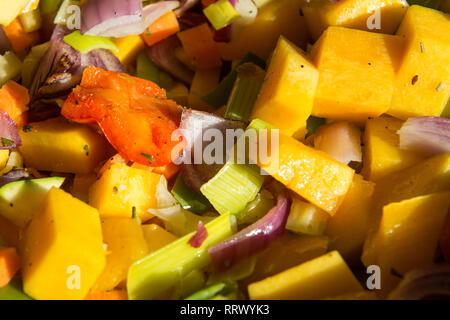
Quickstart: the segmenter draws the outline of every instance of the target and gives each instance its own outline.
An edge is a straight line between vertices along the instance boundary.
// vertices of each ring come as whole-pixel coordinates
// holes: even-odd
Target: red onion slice
[[[82,8],[82,16],[81,33],[84,34],[98,36],[103,36],[106,30],[114,29],[120,29],[132,25],[139,26],[142,21],[142,0],[89,0]]]
[[[20,169],[18,170],[14,170],[2,176],[0,176],[0,187],[1,187],[12,182],[13,182],[24,179],[29,178],[30,176],[29,172],[24,169]]]
[[[10,42],[3,29],[3,27],[4,26],[0,25],[0,55],[2,55],[6,53],[7,51],[11,51],[12,49],[11,43]]]
[[[391,292],[388,298],[391,300],[413,300],[436,299],[450,299],[450,264],[446,263],[429,266],[414,270],[407,273],[398,287]]]
[[[208,252],[210,254],[213,264],[217,269],[222,270],[230,267],[254,254],[260,252],[266,248],[276,239],[284,233],[286,222],[290,207],[291,201],[286,195],[282,194],[278,197],[277,205],[273,208],[262,218],[253,224],[239,232],[233,236],[209,248]]]
[[[181,16],[187,11],[196,5],[201,1],[199,0],[181,0],[181,2],[180,6],[175,12],[177,16]]]
[[[199,248],[207,237],[208,235],[207,229],[205,227],[202,221],[199,221],[198,224],[196,232],[189,240],[188,242],[191,246],[195,248]]]
[[[153,46],[145,48],[149,57],[157,66],[170,74],[179,80],[189,85],[192,81],[194,74],[191,70],[187,68],[184,64],[177,59],[174,53],[175,48],[180,47],[180,42],[176,36],[172,36],[153,45]]]
[[[195,164],[194,153],[194,146],[202,146],[200,150],[203,150],[210,143],[202,139],[205,132],[210,129],[217,129],[225,136],[227,129],[244,129],[245,125],[244,123],[237,121],[225,119],[214,114],[190,109],[186,109],[182,112],[180,127],[188,144],[185,148],[183,154],[183,165],[181,169],[181,174],[187,185],[196,192],[200,194],[200,187],[211,179],[219,172],[226,160],[227,145],[223,144],[223,159],[218,163],[209,164],[203,163],[199,163]]]
[[[4,111],[0,110],[0,150],[11,149],[18,148],[21,144],[21,140],[15,121]]]
[[[119,72],[125,72],[119,60],[111,51],[104,49],[91,50],[88,54],[83,55],[63,41],[64,36],[70,32],[70,31],[61,26],[57,25],[54,30],[51,40],[49,48],[42,59],[31,84],[30,93],[33,103],[32,105],[33,109],[43,101],[45,105],[48,99],[58,98],[67,94],[80,82],[83,71],[86,67],[91,65],[108,70]]]
[[[121,38],[125,36],[142,34],[146,28],[160,17],[166,13],[173,10],[179,6],[179,1],[161,1],[142,8],[142,0],[89,0],[83,7],[81,33],[89,35]]]
[[[436,154],[450,152],[450,119],[439,117],[433,117],[422,117],[410,118],[406,121],[398,132],[400,136],[400,148],[404,149],[415,150],[432,154]]]

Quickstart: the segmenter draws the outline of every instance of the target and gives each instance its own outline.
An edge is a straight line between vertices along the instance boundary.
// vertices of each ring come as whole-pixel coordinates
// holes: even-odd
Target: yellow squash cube
[[[450,16],[442,12],[415,5],[409,8],[402,23],[396,33],[405,39],[405,49],[402,62],[397,74],[394,93],[391,106],[388,113],[400,119],[405,119],[409,117],[428,116],[439,116],[445,107],[450,95]]]
[[[378,229],[382,213],[382,208],[386,205],[393,202],[397,202],[419,196],[450,190],[450,153],[445,153],[440,155],[435,156],[409,168],[394,173],[376,182],[376,185],[373,198],[373,207],[370,222],[369,232],[364,244],[362,259],[363,263],[367,266],[375,263],[375,250],[376,245],[375,236]]]
[[[102,271],[105,265],[105,252],[103,248],[102,232],[98,211],[60,189],[53,188],[49,191],[44,208],[31,222],[26,230],[22,258],[23,287],[26,294],[35,299],[83,299]]]
[[[291,137],[280,134],[279,139],[279,146],[269,158],[267,164],[259,163],[260,167],[286,186],[308,201],[332,215],[337,211],[343,200],[353,180],[354,170],[332,158],[325,153],[307,146]]]
[[[363,122],[369,117],[378,117],[389,109],[394,89],[395,70],[399,63],[403,42],[400,36],[395,36],[369,32],[341,27],[329,27],[322,35],[312,48],[311,53],[319,73],[319,77],[312,114],[318,117]]]
[[[389,204],[383,208],[383,215],[377,235],[376,246],[376,264],[380,266],[381,272],[381,285],[382,293],[385,294],[395,287],[401,280],[395,273],[396,271],[402,275],[413,269],[428,265],[433,263],[439,240],[439,236],[450,207],[450,192],[444,192],[423,196],[417,197],[399,202]]]
[[[29,1],[30,0],[15,0],[13,1],[1,1],[0,4],[0,25],[7,26],[14,20],[27,5]]]
[[[78,174],[74,177],[72,186],[70,190],[71,194],[77,198],[85,202],[88,202],[89,196],[89,190],[91,186],[97,179],[97,175],[94,173],[90,173],[88,174]]]
[[[339,251],[339,252],[349,264],[355,264],[359,262],[360,257],[365,238],[369,227],[369,219],[375,183],[364,180],[361,175],[355,174],[352,184],[339,209],[336,213],[328,222],[325,233],[330,239],[330,249]]]
[[[399,136],[397,132],[403,124],[403,121],[389,116],[382,116],[377,118],[368,120],[366,124],[364,136],[364,153],[363,162],[364,166],[362,172],[363,176],[370,181],[376,181],[395,172],[414,165],[425,159],[427,155],[426,153],[401,149],[399,146]]]
[[[142,230],[149,249],[149,253],[156,251],[174,241],[177,240],[177,237],[163,228],[155,224],[149,224],[147,225],[142,225]]]
[[[275,50],[270,60],[270,64],[263,84],[252,113],[252,118],[258,118],[272,124],[285,134],[292,135],[298,130],[306,127],[306,121],[311,114],[319,74],[315,67],[309,60],[305,53],[285,38],[281,37]]]
[[[215,89],[219,83],[221,70],[218,68],[211,69],[198,69],[195,73],[190,89],[188,97],[188,106],[200,110],[206,110],[204,111],[212,110],[212,107],[206,102],[202,98],[209,93]]]
[[[395,32],[401,21],[407,9],[408,5],[407,0],[342,0],[338,2],[334,2],[329,0],[314,0],[309,2],[302,8],[308,28],[314,40],[318,39],[322,32],[330,26],[340,26],[358,29],[367,31],[391,34]],[[379,10],[380,25],[372,29],[368,28],[373,26],[368,21],[375,12]]]
[[[122,64],[126,66],[130,64],[135,61],[138,52],[144,49],[144,43],[140,36],[141,35],[130,35],[125,37],[119,38],[113,38],[113,41],[117,47],[119,51],[114,53]]]
[[[292,234],[286,232],[281,238],[274,242],[262,253],[257,258],[255,268],[251,276],[243,280],[244,284],[249,284],[258,281],[286,270],[312,259],[319,257],[327,252],[329,241],[327,236],[301,236]]]
[[[353,292],[361,291],[362,287],[338,252],[333,251],[324,255],[287,270],[276,275],[255,283],[250,284],[248,288],[250,299],[255,300],[305,300],[320,299]]]
[[[239,33],[236,39],[228,43],[221,43],[221,52],[224,60],[241,60],[249,51],[263,59],[267,59],[273,51],[280,36],[284,36],[298,46],[305,47],[308,40],[308,33],[304,17],[299,14],[301,6],[304,0],[275,0],[260,8],[256,17],[251,23],[246,25],[242,30],[238,30]]]
[[[146,211],[150,208],[156,208],[157,204],[155,195],[157,187],[163,177],[160,175],[146,170],[130,167],[122,163],[118,163],[110,166],[102,175],[91,187],[89,193],[89,204],[98,209],[102,217],[116,217],[131,218],[134,211],[144,222],[153,216]]]
[[[123,281],[126,279],[128,269],[131,264],[147,255],[148,251],[148,247],[146,242],[140,225],[136,219],[128,218],[103,218],[102,222],[103,240],[106,245],[107,256],[106,257],[106,265],[102,273],[95,283],[91,290],[93,292],[112,290]]]
[[[0,171],[1,171],[5,168],[9,158],[9,150],[0,150]]]
[[[108,144],[104,137],[99,134],[93,129],[86,125],[71,123],[62,118],[54,118],[42,122],[30,123],[31,130],[26,132],[20,130],[22,145],[19,149],[27,166],[38,170],[71,173],[78,173],[82,174],[92,172],[97,165],[108,157]]]

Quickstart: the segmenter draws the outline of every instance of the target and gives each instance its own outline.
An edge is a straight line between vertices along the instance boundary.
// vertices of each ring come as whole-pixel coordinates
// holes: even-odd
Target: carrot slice
[[[40,36],[38,31],[27,33],[24,29],[18,17],[16,19],[12,21],[9,25],[3,28],[6,35],[12,45],[13,49],[16,53],[20,53],[32,46],[40,42]]]
[[[6,286],[11,280],[20,268],[20,259],[15,248],[11,247],[7,248],[3,247],[0,247],[0,287]]]
[[[205,23],[190,29],[188,29],[177,34],[181,42],[186,53],[195,66],[199,68],[208,69],[222,66],[220,51],[217,44],[213,38],[213,33],[209,26]]]
[[[154,22],[150,25],[142,35],[144,41],[149,47],[160,41],[165,39],[174,34],[180,31],[180,27],[176,15],[173,11],[169,11]]]
[[[16,123],[18,127],[23,126],[27,121],[25,110],[26,111],[28,110],[27,106],[30,100],[28,89],[22,86],[11,80],[6,83],[0,90],[0,110],[5,111]]]

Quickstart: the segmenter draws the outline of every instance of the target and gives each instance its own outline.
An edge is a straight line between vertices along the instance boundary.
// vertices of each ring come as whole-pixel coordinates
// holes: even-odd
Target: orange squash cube
[[[450,16],[442,12],[415,5],[409,8],[402,23],[396,33],[405,39],[405,48],[403,58],[397,74],[392,102],[388,114],[404,120],[409,117],[428,116],[440,116],[446,105],[450,95]]]
[[[311,53],[319,73],[319,77],[312,114],[318,117],[363,122],[370,117],[378,117],[389,109],[394,89],[395,71],[401,55],[403,43],[401,37],[375,33],[340,27],[329,27],[312,48]]]

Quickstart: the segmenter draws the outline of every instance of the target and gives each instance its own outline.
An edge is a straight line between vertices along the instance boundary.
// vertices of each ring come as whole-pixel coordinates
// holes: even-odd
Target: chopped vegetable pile
[[[146,300],[159,299],[214,300],[350,299],[354,300],[450,298],[450,0],[179,0],[16,0],[0,2],[0,300]]]

